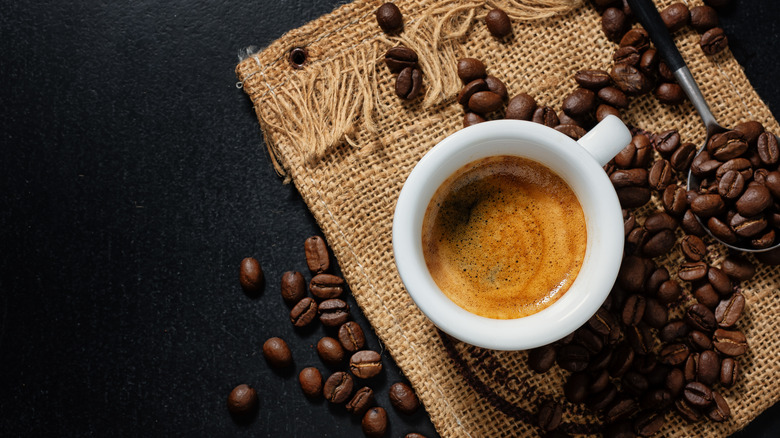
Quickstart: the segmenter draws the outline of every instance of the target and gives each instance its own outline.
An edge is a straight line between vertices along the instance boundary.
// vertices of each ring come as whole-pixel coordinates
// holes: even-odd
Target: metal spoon
[[[627,0],[632,11],[646,30],[655,45],[658,52],[662,55],[677,81],[693,105],[703,122],[706,130],[706,138],[703,144],[698,149],[697,155],[704,151],[709,140],[713,135],[729,130],[718,124],[691,73],[681,55],[653,2],[649,0]],[[759,249],[737,246],[728,243],[713,235],[705,223],[697,217],[704,229],[716,240],[729,248],[746,252],[764,252],[780,248],[780,240],[772,247]],[[689,171],[687,189],[692,190],[699,190],[700,180]]]

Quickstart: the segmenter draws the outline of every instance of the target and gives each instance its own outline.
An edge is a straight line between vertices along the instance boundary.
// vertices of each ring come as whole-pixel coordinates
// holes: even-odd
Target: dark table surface
[[[5,2],[0,10],[0,114],[0,425],[0,436],[150,435],[360,436],[360,424],[341,408],[303,398],[294,374],[271,372],[259,351],[264,340],[274,335],[289,339],[297,369],[313,364],[325,370],[313,349],[323,329],[294,332],[278,292],[279,277],[286,270],[307,272],[303,252],[303,239],[320,231],[293,186],[283,185],[271,167],[249,99],[235,85],[234,69],[240,48],[267,44],[284,33],[333,9],[338,0],[257,2],[180,0],[165,2],[142,0],[131,2]],[[779,10],[772,0],[739,3],[720,16],[733,51],[755,88],[777,115],[780,108]],[[386,372],[373,382],[379,404],[389,409],[392,437],[415,431],[436,435],[423,410],[409,418],[391,409],[386,395],[389,384],[402,378],[386,352]],[[233,422],[225,406],[226,395],[239,382],[258,387],[262,403],[258,416],[249,425]],[[265,292],[255,299],[242,293],[236,277],[240,260],[248,255],[259,259],[268,278]],[[780,426],[780,409],[776,405],[747,427],[738,437],[775,436]],[[365,329],[370,327],[352,301],[354,317]],[[369,347],[382,349],[372,332]]]

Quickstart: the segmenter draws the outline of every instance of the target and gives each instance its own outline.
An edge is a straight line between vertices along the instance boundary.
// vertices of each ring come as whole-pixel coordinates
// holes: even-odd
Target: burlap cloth
[[[563,97],[576,87],[572,73],[584,68],[609,68],[615,46],[601,33],[599,13],[588,3],[564,0],[487,1],[505,8],[513,17],[514,36],[502,42],[490,36],[484,23],[485,4],[439,0],[397,0],[405,16],[404,32],[388,38],[377,26],[373,14],[382,1],[357,0],[287,34],[260,52],[249,52],[236,69],[240,83],[252,101],[277,170],[294,183],[320,225],[337,258],[355,298],[385,346],[414,387],[441,436],[495,437],[500,436],[535,436],[540,432],[533,424],[539,398],[563,400],[565,408],[563,430],[572,433],[595,433],[599,418],[581,407],[565,402],[561,385],[568,374],[556,366],[545,375],[536,375],[526,367],[526,353],[484,350],[456,341],[441,333],[417,308],[404,289],[395,268],[391,239],[393,211],[400,189],[416,162],[436,143],[462,127],[462,109],[453,99],[461,86],[455,74],[455,58],[466,56],[482,59],[490,73],[504,80],[511,95],[526,91],[542,103],[559,109]],[[660,436],[726,436],[744,426],[779,399],[780,387],[777,383],[780,268],[759,265],[756,277],[743,287],[748,308],[739,324],[749,340],[749,353],[739,358],[742,372],[738,385],[722,392],[731,407],[733,418],[722,424],[706,421],[690,424],[670,412]],[[673,36],[718,120],[726,126],[754,118],[776,133],[779,126],[728,50],[714,57],[705,57],[698,45],[698,35],[688,27]],[[690,103],[675,107],[661,105],[650,95],[634,99],[623,120],[653,133],[676,127],[684,140],[701,144],[706,134]],[[414,102],[402,102],[393,93],[394,77],[380,60],[385,50],[400,42],[419,52],[427,94]],[[293,47],[305,47],[309,55],[303,68],[295,70],[287,58]],[[677,246],[670,256],[655,260],[674,276],[682,257]],[[710,264],[717,266],[727,252],[710,241]],[[656,198],[640,214],[659,205]],[[673,1],[656,1],[659,10]],[[688,0],[689,7],[702,4],[702,0]]]

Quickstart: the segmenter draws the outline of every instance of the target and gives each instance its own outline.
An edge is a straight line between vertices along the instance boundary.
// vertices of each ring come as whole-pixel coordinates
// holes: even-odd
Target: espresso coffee
[[[563,179],[540,163],[517,156],[495,156],[478,160],[459,169],[438,188],[425,213],[422,234],[423,253],[428,269],[439,288],[456,304],[474,314],[495,319],[514,319],[534,314],[550,306],[567,291],[576,278],[584,259],[587,237],[584,214],[575,194]]]

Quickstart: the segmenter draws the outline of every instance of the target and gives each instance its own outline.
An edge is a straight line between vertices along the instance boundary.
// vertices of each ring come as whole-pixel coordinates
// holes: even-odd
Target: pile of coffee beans
[[[280,288],[282,300],[290,307],[290,321],[297,328],[311,327],[318,320],[332,335],[320,338],[316,346],[317,353],[322,362],[333,372],[325,377],[317,367],[307,366],[299,370],[298,379],[303,394],[310,399],[323,398],[333,404],[343,405],[346,411],[361,419],[362,428],[366,437],[384,437],[388,429],[388,418],[386,410],[378,405],[373,390],[368,384],[377,383],[376,377],[380,375],[383,369],[381,353],[367,349],[365,333],[358,323],[352,320],[348,303],[344,299],[346,284],[340,276],[331,273],[330,253],[325,241],[320,236],[312,236],[304,241],[305,260],[312,276],[308,284],[308,290],[312,296],[308,296],[306,282],[303,273],[292,271],[285,272],[282,276]],[[239,421],[251,416],[258,408],[257,390],[243,383],[232,390],[227,399],[228,411]],[[271,337],[262,345],[262,353],[269,366],[278,370],[289,370],[295,366],[292,353],[286,341],[278,337]],[[389,401],[396,410],[406,415],[413,415],[419,407],[419,400],[410,386],[402,382],[396,382],[389,388]],[[241,263],[239,277],[242,288],[249,293],[256,294],[264,285],[263,271],[255,258],[246,258]],[[418,434],[408,434],[412,438],[425,438]]]
[[[463,106],[466,113],[464,117],[464,127],[470,126],[474,124],[484,122],[487,114],[496,112],[503,107],[504,103],[508,98],[508,92],[506,86],[500,79],[487,74],[486,66],[480,60],[473,58],[464,58],[457,61],[457,73],[464,85],[457,97],[458,102]]]

